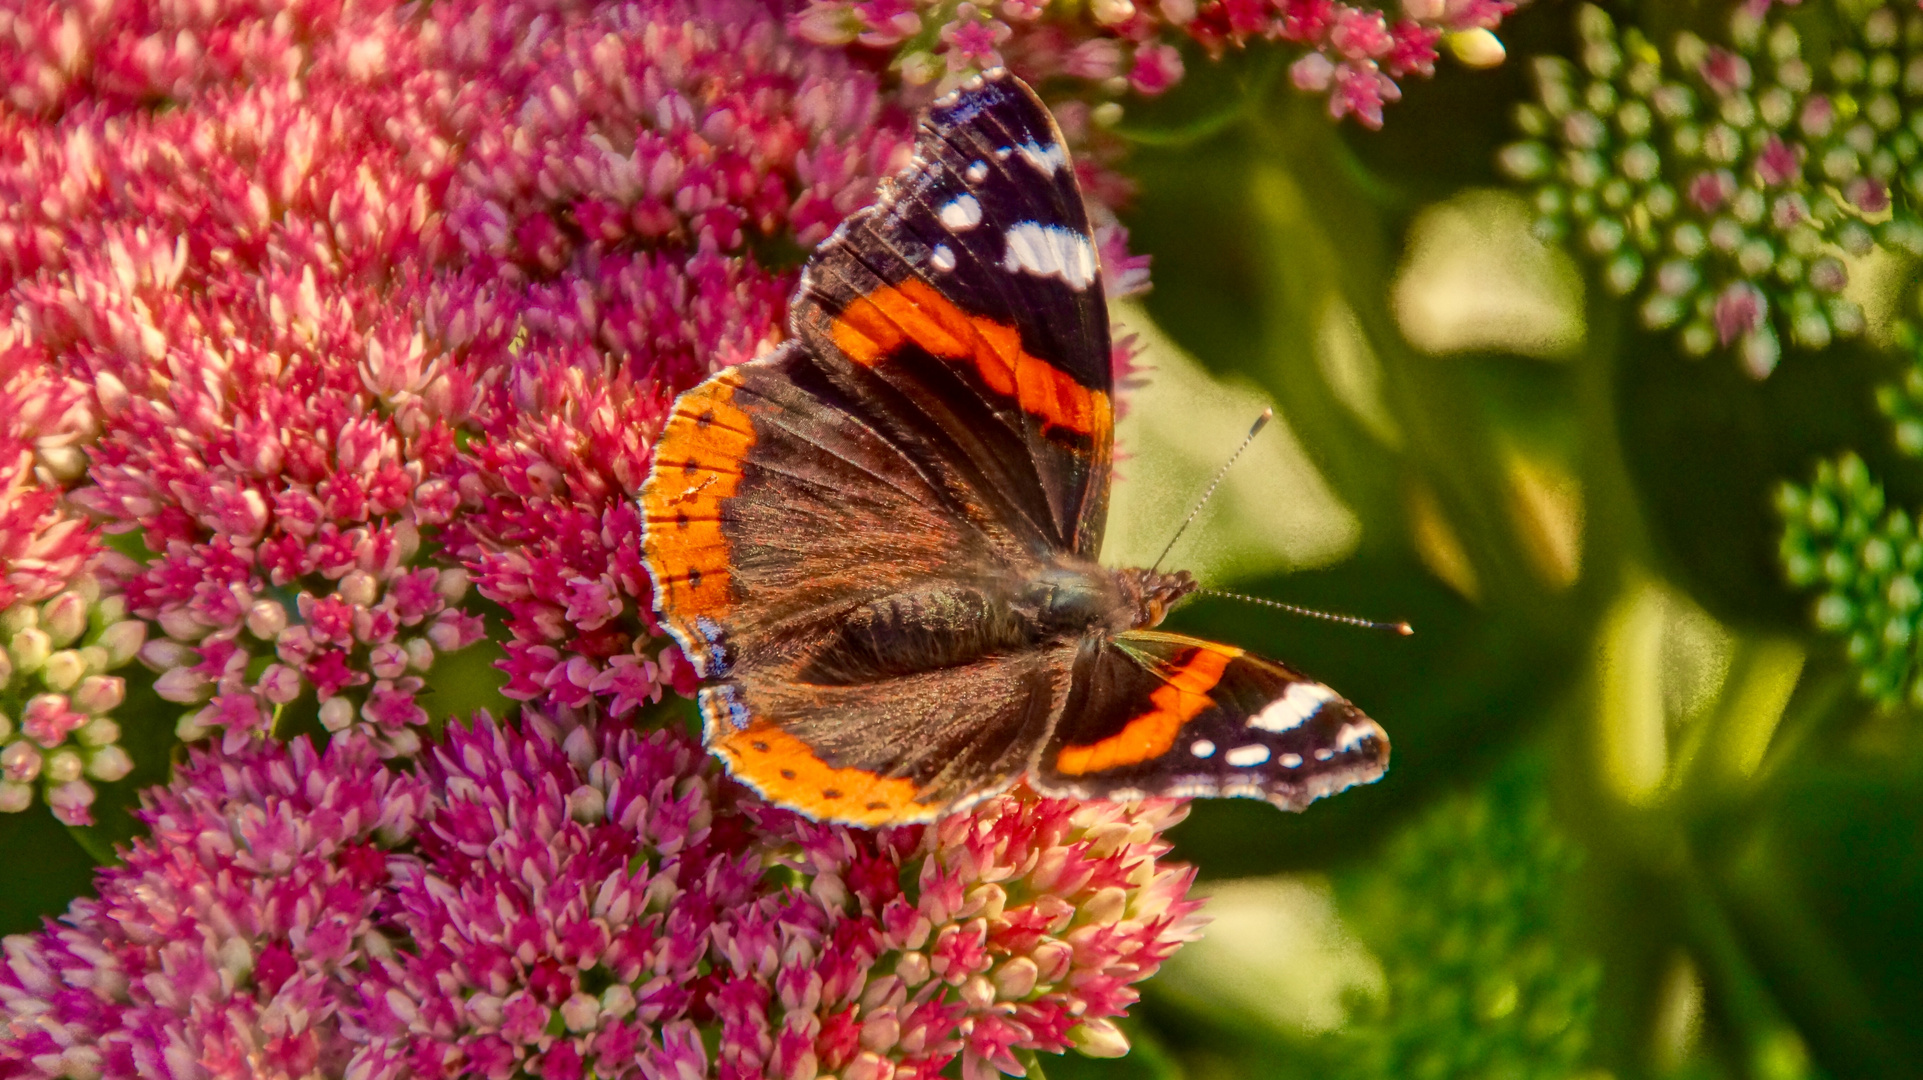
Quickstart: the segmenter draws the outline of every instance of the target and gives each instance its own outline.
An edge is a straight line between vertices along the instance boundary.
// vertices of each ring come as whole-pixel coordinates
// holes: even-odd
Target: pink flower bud
[[[37,673],[53,651],[51,638],[45,631],[37,627],[29,627],[14,634],[8,648],[14,671],[24,674]]]
[[[86,629],[88,617],[88,602],[76,592],[70,591],[63,593],[46,603],[42,608],[40,624],[50,637],[53,645],[57,648],[68,644],[79,637]]]
[[[1112,1021],[1105,1019],[1087,1019],[1068,1033],[1068,1039],[1081,1054],[1097,1058],[1116,1058],[1126,1055],[1131,1047],[1128,1038]]]
[[[33,782],[40,774],[43,761],[40,751],[27,741],[15,741],[0,750],[0,772],[7,780],[25,783]]]
[[[85,772],[85,763],[79,752],[69,748],[62,748],[45,756],[43,775],[49,783],[62,784],[79,779]]]
[[[409,657],[407,650],[397,643],[387,642],[375,646],[369,650],[367,660],[368,670],[379,679],[396,679],[405,673],[408,667]]]
[[[249,608],[246,620],[246,628],[253,636],[264,641],[274,640],[287,626],[287,612],[281,603],[268,599],[256,600]]]
[[[298,670],[285,664],[275,663],[265,668],[255,686],[256,691],[274,704],[287,704],[297,699],[302,691],[303,682]]]
[[[118,741],[121,733],[119,725],[109,717],[94,717],[81,726],[75,733],[76,740],[84,746],[96,748],[106,746]]]
[[[33,803],[33,788],[30,783],[8,780],[0,781],[0,813],[16,813],[24,811]]]
[[[178,667],[164,671],[156,681],[154,690],[163,700],[184,704],[200,703],[212,695],[212,686],[204,676],[190,668]]]
[[[173,640],[156,639],[147,642],[138,649],[138,656],[142,663],[151,670],[160,671],[183,667],[197,662],[197,654],[189,647]]]
[[[41,681],[50,690],[62,692],[72,689],[86,673],[87,665],[78,650],[62,649],[49,655],[41,669]]]
[[[125,680],[119,676],[91,675],[82,680],[73,695],[73,705],[84,712],[96,715],[109,712],[118,707],[125,699]]]
[[[21,731],[43,747],[53,748],[64,742],[67,736],[85,722],[86,718],[71,709],[69,700],[64,694],[44,693],[31,698],[22,710]]]
[[[469,589],[469,575],[464,568],[455,567],[441,570],[436,578],[435,589],[448,605],[459,604]]]
[[[343,576],[337,587],[337,594],[347,603],[360,607],[370,607],[379,597],[380,590],[379,583],[371,573],[357,569]]]
[[[165,634],[176,641],[187,642],[197,641],[209,632],[210,627],[200,619],[189,609],[182,607],[173,607],[162,611],[157,620]]]
[[[72,826],[84,826],[93,824],[90,808],[96,797],[94,789],[85,780],[73,779],[47,791],[46,801],[54,816],[64,824]]]
[[[321,703],[319,711],[319,721],[326,730],[334,732],[342,731],[353,724],[356,712],[351,702],[341,697],[332,697]]]

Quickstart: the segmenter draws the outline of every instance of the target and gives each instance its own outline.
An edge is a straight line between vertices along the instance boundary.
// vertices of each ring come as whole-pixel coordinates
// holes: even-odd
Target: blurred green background
[[[1191,69],[1183,88],[1123,121],[1141,197],[1126,221],[1137,249],[1154,254],[1154,292],[1118,318],[1143,336],[1153,374],[1123,422],[1111,561],[1149,561],[1264,403],[1275,402],[1285,427],[1249,454],[1172,559],[1224,588],[1416,626],[1404,640],[1204,598],[1171,622],[1287,659],[1339,688],[1389,728],[1395,753],[1387,778],[1290,817],[1249,802],[1201,802],[1178,832],[1178,852],[1199,864],[1216,923],[1149,984],[1125,1060],[1044,1060],[1050,1077],[1890,1077],[1923,1075],[1923,769],[1917,760],[1908,639],[1872,643],[1896,690],[1872,693],[1864,644],[1812,615],[1817,595],[1791,581],[1781,548],[1816,545],[1810,577],[1873,593],[1861,562],[1883,506],[1917,506],[1921,478],[1876,402],[1916,359],[1907,334],[1916,257],[1887,243],[1849,263],[1868,331],[1821,349],[1789,347],[1767,379],[1748,374],[1730,348],[1693,356],[1678,335],[1650,330],[1579,243],[1533,232],[1540,206],[1496,166],[1520,103],[1537,99],[1534,58],[1582,56],[1578,6],[1539,2],[1504,21],[1508,61],[1493,72],[1442,65],[1433,81],[1411,82],[1380,133],[1327,122],[1321,100],[1290,90],[1285,57],[1259,49]],[[1786,482],[1823,499],[1818,464],[1852,452],[1868,466],[1829,485],[1855,547],[1787,529],[1776,505]],[[1635,26],[1666,49],[1680,29],[1727,43],[1731,4],[1608,6],[1614,33]],[[1809,3],[1771,18],[1793,17],[1821,90],[1826,60],[1861,36],[1871,5]],[[1910,190],[1896,184],[1896,217],[1914,213]]]

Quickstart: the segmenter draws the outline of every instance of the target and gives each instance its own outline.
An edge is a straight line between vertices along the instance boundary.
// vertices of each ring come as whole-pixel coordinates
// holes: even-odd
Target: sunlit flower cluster
[[[76,578],[98,551],[97,538],[77,509],[64,502],[63,491],[85,474],[85,445],[95,430],[84,384],[59,373],[46,349],[35,341],[26,327],[16,320],[0,327],[0,608],[45,600]],[[7,232],[0,218],[0,244]]]
[[[1159,95],[1183,79],[1183,39],[1197,43],[1212,55],[1253,40],[1280,41],[1304,49],[1292,69],[1293,83],[1302,90],[1327,94],[1332,117],[1353,116],[1369,127],[1381,127],[1383,106],[1400,98],[1399,78],[1431,75],[1445,36],[1458,59],[1477,67],[1499,63],[1505,54],[1493,31],[1516,4],[1510,0],[1403,0],[1400,13],[1327,0],[1166,0],[1153,5],[1132,0],[1094,0],[1084,8],[1041,0],[951,4],[934,0],[812,0],[794,22],[800,35],[824,44],[853,45],[889,51],[907,83],[946,88],[975,73],[1004,64],[1032,81],[1076,79],[1107,98],[1091,116],[1098,120],[1120,116],[1118,96],[1130,91],[1147,98]],[[1072,138],[1086,107],[1073,102],[1063,116]]]
[[[1923,113],[1912,106],[1923,94],[1923,15],[1911,7],[1873,10],[1853,37],[1807,49],[1793,25],[1744,10],[1733,16],[1730,46],[1711,44],[1685,32],[1665,52],[1632,28],[1619,30],[1599,7],[1585,7],[1578,13],[1578,64],[1549,57],[1536,62],[1539,102],[1518,109],[1518,124],[1529,138],[1504,149],[1500,161],[1513,178],[1534,184],[1542,236],[1563,237],[1600,264],[1602,280],[1615,294],[1640,294],[1639,319],[1650,329],[1673,329],[1683,350],[1695,355],[1731,348],[1754,377],[1766,377],[1780,360],[1784,341],[1813,350],[1863,330],[1864,313],[1843,291],[1850,277],[1846,257],[1863,257],[1879,244],[1923,254],[1923,221],[1915,212],[1922,185]]]
[[[133,0],[62,9],[0,4],[0,284],[14,312],[0,344],[0,570],[0,805],[44,797],[64,822],[86,823],[95,782],[125,777],[123,664],[145,662],[179,739],[202,743],[146,805],[150,835],[55,927],[9,940],[0,980],[0,1076],[415,1075],[910,1077],[1020,1070],[1016,1052],[1125,1049],[1112,1019],[1196,924],[1186,870],[1158,864],[1180,803],[1087,807],[1009,795],[936,826],[872,833],[804,822],[730,783],[691,737],[636,728],[642,705],[694,690],[694,671],[655,626],[633,502],[674,394],[777,341],[802,257],[907,161],[915,104],[849,52],[795,38],[784,19],[753,0],[644,0],[596,5],[492,0],[275,9],[244,1],[161,8]],[[514,722],[428,723],[442,655],[499,637]],[[1148,269],[1109,214],[1124,185],[1090,173],[1110,293],[1145,289]],[[1114,350],[1118,377],[1133,370],[1126,338]]]
[[[967,1077],[1019,1072],[1017,1049],[1119,1054],[1128,1043],[1110,1020],[1136,999],[1133,987],[1199,928],[1186,869],[1158,864],[1180,804],[1080,806],[1015,794],[939,824],[871,832],[814,825],[766,806],[724,778],[692,739],[666,731],[645,735],[531,715],[522,727],[457,724],[410,776],[395,772],[354,732],[318,756],[306,741],[252,744],[226,756],[200,752],[146,812],[154,832],[51,932],[7,939],[8,966],[0,971],[0,1068],[19,1076],[285,1075],[547,1077],[933,1077],[957,1059]]]

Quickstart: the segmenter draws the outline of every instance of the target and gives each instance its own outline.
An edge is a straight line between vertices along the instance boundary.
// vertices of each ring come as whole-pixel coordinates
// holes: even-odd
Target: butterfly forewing
[[[1034,543],[1094,557],[1105,521],[1113,424],[1109,331],[1096,250],[1078,185],[1053,120],[1031,91],[1010,76],[986,79],[933,107],[919,129],[915,161],[886,189],[878,205],[850,220],[818,250],[799,287],[791,316],[796,333],[833,373],[885,411],[878,421],[928,469],[957,476],[997,517],[1030,528]]]

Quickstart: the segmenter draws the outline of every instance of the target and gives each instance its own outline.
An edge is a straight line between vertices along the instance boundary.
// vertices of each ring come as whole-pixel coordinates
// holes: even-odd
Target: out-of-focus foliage
[[[1051,1074],[1223,1077],[1869,1077],[1914,1075],[1923,1039],[1923,768],[1916,763],[1923,564],[1923,375],[1917,375],[1917,131],[1923,128],[1923,18],[1914,5],[1533,4],[1503,24],[1508,60],[1495,71],[1448,70],[1409,92],[1380,133],[1333,129],[1261,51],[1191,70],[1190,83],[1123,121],[1142,191],[1127,225],[1156,265],[1145,312],[1170,344],[1144,358],[1200,402],[1187,456],[1165,449],[1171,424],[1132,416],[1123,429],[1130,518],[1116,541],[1153,552],[1235,434],[1226,403],[1272,399],[1289,426],[1270,490],[1210,509],[1200,527],[1235,539],[1183,543],[1212,582],[1289,601],[1414,622],[1414,638],[1373,637],[1209,600],[1173,620],[1293,661],[1342,689],[1389,727],[1396,755],[1386,780],[1285,820],[1258,804],[1198,803],[1177,847],[1202,865],[1221,923],[1150,987],[1129,1060],[1047,1062]]]

